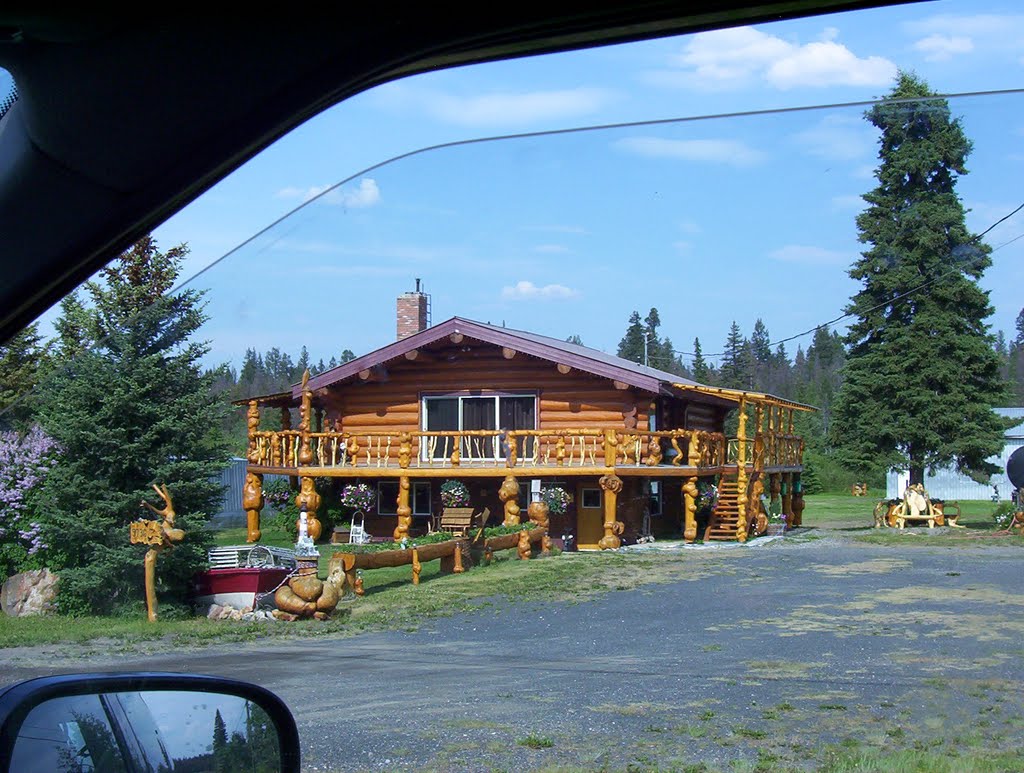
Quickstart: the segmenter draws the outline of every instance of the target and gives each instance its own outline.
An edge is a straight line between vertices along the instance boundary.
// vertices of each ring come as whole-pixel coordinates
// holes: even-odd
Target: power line
[[[866,309],[861,313],[867,313],[883,307],[891,305],[947,277],[962,270],[961,265],[968,259],[976,256],[973,254],[969,256],[962,256],[954,259],[954,265],[946,271],[886,301]],[[838,317],[822,323],[802,332],[768,343],[770,348],[814,333],[852,316],[856,312],[847,312]],[[1024,202],[1012,211],[993,223],[983,231],[968,241],[965,247],[979,240],[997,226],[1024,209]],[[1024,237],[1024,232],[1003,243],[992,249],[993,253],[1015,242]],[[702,357],[724,357],[728,352],[710,353],[701,352]],[[684,356],[695,357],[696,353],[673,350],[674,354]]]

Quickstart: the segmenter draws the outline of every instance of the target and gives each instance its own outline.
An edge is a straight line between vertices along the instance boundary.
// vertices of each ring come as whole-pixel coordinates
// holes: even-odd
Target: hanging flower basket
[[[361,512],[365,513],[372,510],[376,500],[376,491],[369,484],[360,483],[346,485],[343,489],[339,501],[341,505],[348,508],[354,512]]]
[[[697,512],[707,514],[714,510],[718,503],[719,495],[718,488],[712,483],[698,479],[698,495],[696,503]]]
[[[569,505],[573,502],[573,497],[568,491],[561,487],[557,486],[550,486],[541,488],[541,499],[548,507],[549,514],[560,516],[566,513]]]
[[[470,504],[470,494],[468,489],[461,481],[455,480],[446,480],[441,487],[441,500],[444,507],[468,507]]]

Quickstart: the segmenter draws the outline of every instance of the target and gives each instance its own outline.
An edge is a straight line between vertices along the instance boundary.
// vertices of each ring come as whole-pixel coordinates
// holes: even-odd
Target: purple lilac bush
[[[0,432],[0,569],[5,573],[13,573],[29,567],[24,565],[24,558],[36,556],[48,548],[43,536],[43,527],[32,507],[32,495],[40,487],[49,471],[57,464],[58,444],[36,425],[25,434],[9,431]]]

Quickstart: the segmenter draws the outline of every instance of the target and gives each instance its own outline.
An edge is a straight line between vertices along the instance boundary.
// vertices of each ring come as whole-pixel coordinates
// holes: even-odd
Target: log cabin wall
[[[421,430],[420,406],[422,395],[450,393],[495,392],[534,394],[538,396],[538,429],[620,427],[624,429],[647,429],[651,395],[632,388],[620,390],[608,379],[575,370],[562,374],[554,363],[519,353],[511,359],[504,359],[500,347],[479,347],[453,361],[448,361],[443,351],[428,362],[401,360],[387,364],[385,373],[376,373],[367,381],[356,380],[329,388],[322,399],[327,409],[327,424],[333,429],[349,432],[380,431],[399,432]]]

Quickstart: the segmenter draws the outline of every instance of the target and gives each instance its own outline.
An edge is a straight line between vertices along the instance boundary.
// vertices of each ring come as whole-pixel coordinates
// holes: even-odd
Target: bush
[[[999,503],[993,511],[991,516],[997,529],[1002,530],[1008,529],[1013,520],[1016,508],[1012,502],[1005,501]]]

